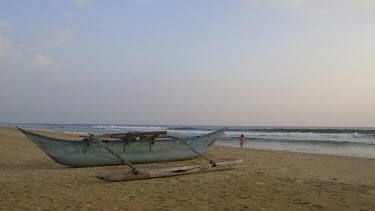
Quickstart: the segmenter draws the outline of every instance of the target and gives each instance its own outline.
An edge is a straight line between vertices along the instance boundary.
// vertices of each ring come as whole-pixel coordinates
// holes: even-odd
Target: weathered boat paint
[[[123,164],[102,147],[98,141],[90,141],[68,140],[49,137],[18,128],[25,135],[48,155],[52,159],[56,162],[65,166],[78,167],[100,166],[117,165]],[[191,150],[188,146],[180,141],[167,138],[157,138],[153,141],[147,140],[138,140],[134,141],[130,140],[111,140],[105,141],[105,144],[117,153],[125,158],[132,163],[148,163],[174,161],[191,159],[197,157],[197,154]],[[223,128],[214,132],[204,135],[185,139],[190,146],[200,153],[206,152],[214,143],[227,129]]]

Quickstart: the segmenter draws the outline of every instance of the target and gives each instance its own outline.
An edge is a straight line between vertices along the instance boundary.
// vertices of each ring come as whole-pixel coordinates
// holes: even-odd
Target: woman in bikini
[[[240,144],[241,148],[243,148],[245,144],[245,139],[244,134],[241,134],[240,140]]]

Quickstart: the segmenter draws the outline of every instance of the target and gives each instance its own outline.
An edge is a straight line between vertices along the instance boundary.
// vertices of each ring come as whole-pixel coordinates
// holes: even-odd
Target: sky
[[[121,0],[102,1],[96,0],[26,1],[0,0],[0,122],[33,123],[77,123],[134,124],[272,126],[312,126],[375,127],[375,0],[195,0],[187,1],[165,0]]]

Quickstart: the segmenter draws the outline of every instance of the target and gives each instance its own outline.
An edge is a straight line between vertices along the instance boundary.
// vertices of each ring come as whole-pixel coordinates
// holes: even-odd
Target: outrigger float
[[[243,162],[243,160],[237,160],[221,162],[216,162],[205,155],[204,154],[226,130],[228,128],[223,128],[209,134],[182,139],[174,136],[167,135],[167,131],[134,132],[113,134],[94,135],[90,134],[82,136],[83,140],[68,140],[49,137],[19,128],[18,129],[24,134],[35,144],[40,148],[52,159],[56,162],[65,166],[80,167],[119,165],[123,164],[129,166],[131,170],[125,172],[113,173],[103,173],[96,176],[99,178],[108,181],[121,181],[173,176],[187,174],[227,169],[231,166]],[[197,157],[202,157],[209,162],[203,165],[195,165],[145,171],[138,170],[133,164],[188,160]]]

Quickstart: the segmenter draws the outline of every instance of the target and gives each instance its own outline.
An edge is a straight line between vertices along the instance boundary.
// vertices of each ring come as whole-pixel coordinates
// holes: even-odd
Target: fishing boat
[[[138,132],[114,134],[94,135],[91,134],[84,136],[82,140],[68,140],[50,137],[39,134],[19,128],[18,129],[24,134],[35,144],[41,149],[52,159],[56,162],[65,166],[78,167],[104,166],[113,165],[120,165],[125,163],[120,157],[126,158],[126,162],[135,164],[186,160],[201,156],[205,153],[226,130],[228,128],[223,128],[211,133],[204,135],[181,139],[176,137],[167,135],[167,131]]]

